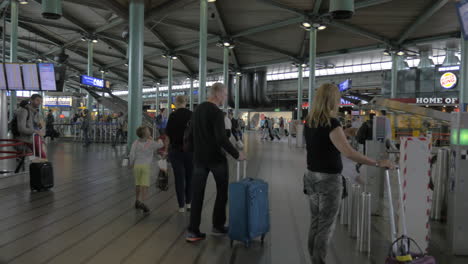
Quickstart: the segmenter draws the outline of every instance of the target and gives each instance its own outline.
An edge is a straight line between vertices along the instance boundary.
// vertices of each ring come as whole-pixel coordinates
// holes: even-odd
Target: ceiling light
[[[316,28],[319,30],[323,30],[327,28],[327,26],[325,25],[321,25]]]
[[[128,63],[123,64],[127,67],[129,66]]]
[[[167,55],[165,54],[162,55],[163,58],[167,58]]]
[[[81,41],[86,41],[87,40],[83,35],[81,38]]]
[[[28,0],[20,0],[19,3],[23,5],[28,4]]]
[[[207,2],[216,2],[216,0],[207,0]]]
[[[95,36],[92,40],[93,43],[98,43],[98,40]]]
[[[304,68],[307,67],[307,64],[304,63],[300,65]]]
[[[231,43],[227,41],[224,41],[223,44],[223,46],[227,47],[231,46]]]
[[[301,25],[305,28],[311,28],[312,26],[310,22],[306,21],[302,22]]]
[[[179,58],[175,55],[174,55],[170,58],[173,60],[177,60]]]
[[[406,54],[407,53],[403,50],[399,50],[399,52],[398,50],[396,54],[399,56],[402,56]]]
[[[236,72],[236,75],[240,76],[242,73],[240,72]]]
[[[383,55],[388,56],[390,56],[391,55],[389,50],[387,49],[383,51]]]
[[[103,69],[100,70],[101,73],[105,73],[105,70]]]

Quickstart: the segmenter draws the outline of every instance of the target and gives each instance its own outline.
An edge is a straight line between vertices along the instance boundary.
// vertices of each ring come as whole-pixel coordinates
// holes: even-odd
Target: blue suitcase
[[[231,248],[234,241],[240,241],[244,243],[246,247],[249,247],[252,240],[258,237],[261,237],[262,246],[265,235],[269,232],[270,226],[269,210],[268,191],[268,183],[262,180],[249,178],[246,178],[239,181],[240,167],[240,162],[237,165],[237,177],[238,181],[230,184],[229,187],[229,231],[228,235],[231,240]],[[246,170],[246,165],[244,161],[244,177]]]

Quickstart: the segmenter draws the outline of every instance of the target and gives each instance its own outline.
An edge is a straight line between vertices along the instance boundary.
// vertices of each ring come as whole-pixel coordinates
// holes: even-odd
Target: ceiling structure
[[[101,76],[101,69],[106,71],[106,77],[124,89],[128,79],[127,55],[127,41],[122,37],[122,33],[128,31],[128,0],[63,0],[63,17],[57,20],[44,19],[41,15],[41,0],[30,0],[28,5],[20,5],[19,15],[19,60],[51,59],[63,49],[70,57],[68,63],[69,69],[73,71],[72,77],[86,72],[87,56],[87,42],[81,40],[83,35],[95,35],[99,41],[94,48],[94,76]],[[230,67],[234,70],[246,70],[278,63],[306,61],[308,54],[308,33],[299,25],[308,17],[328,13],[329,0],[219,0],[209,4],[208,37],[208,74],[222,71],[223,50],[215,45],[221,38],[228,37],[234,39],[235,47],[230,53]],[[326,30],[318,31],[317,48],[319,62],[325,65],[330,58],[345,54],[390,48],[405,48],[418,49],[433,41],[460,38],[459,27],[453,0],[357,0],[355,13],[352,19],[330,21]],[[145,6],[144,55],[144,82],[148,85],[167,78],[167,60],[161,56],[168,51],[176,53],[179,59],[174,61],[174,73],[179,77],[196,76],[198,70],[199,0],[147,0]],[[5,33],[9,34],[9,19]]]

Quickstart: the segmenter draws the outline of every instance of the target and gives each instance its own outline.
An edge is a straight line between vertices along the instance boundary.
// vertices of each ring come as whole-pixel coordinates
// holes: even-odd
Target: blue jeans
[[[170,151],[168,156],[172,166],[175,178],[175,184],[176,192],[179,208],[183,208],[187,204],[191,204],[192,192],[192,183],[193,161],[193,153],[177,151]]]
[[[338,214],[342,196],[342,180],[340,174],[331,174],[307,171],[304,176],[304,193],[309,197],[311,216],[311,222],[309,231],[308,246],[310,256],[313,264],[325,264],[326,257],[329,243],[334,231],[336,219]]]

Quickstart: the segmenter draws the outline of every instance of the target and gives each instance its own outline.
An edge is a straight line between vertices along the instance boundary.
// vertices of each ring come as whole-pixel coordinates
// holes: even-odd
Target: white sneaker
[[[185,213],[185,208],[179,208],[179,213]]]
[[[186,204],[186,208],[189,212],[191,209],[191,204]]]

